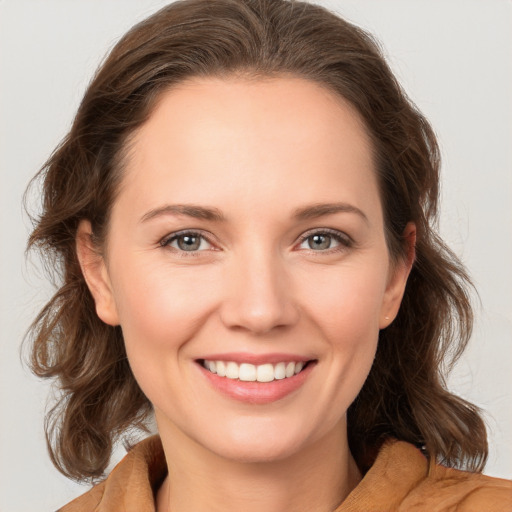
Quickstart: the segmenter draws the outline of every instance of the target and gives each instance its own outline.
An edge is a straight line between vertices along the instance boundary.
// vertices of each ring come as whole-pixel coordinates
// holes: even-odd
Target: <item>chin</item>
[[[242,463],[253,464],[275,462],[287,459],[297,453],[299,447],[280,444],[278,445],[269,445],[268,443],[254,442],[250,444],[246,442],[242,444],[232,443],[228,446],[223,446],[215,447],[215,451],[217,455],[223,458]]]
[[[278,425],[270,426],[261,424],[260,428],[242,429],[234,429],[204,441],[203,446],[223,458],[244,463],[261,463],[285,460],[306,449],[313,441],[309,432],[294,432],[293,428],[284,428]]]

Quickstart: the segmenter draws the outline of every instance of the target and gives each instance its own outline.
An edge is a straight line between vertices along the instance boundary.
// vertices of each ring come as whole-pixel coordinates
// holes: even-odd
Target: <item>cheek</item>
[[[188,268],[172,269],[165,264],[141,262],[140,264],[135,262],[115,280],[118,311],[128,360],[134,376],[142,390],[155,407],[161,407],[163,403],[170,414],[182,415],[181,401],[169,400],[169,396],[180,396],[182,383],[187,381],[187,367],[182,364],[194,345],[191,341],[195,339],[211,315],[214,291],[203,273]],[[193,403],[194,397],[189,397],[189,402]]]
[[[170,349],[176,351],[193,336],[194,332],[206,321],[212,308],[213,297],[207,280],[203,279],[200,272],[194,272],[191,268],[181,269],[170,269],[164,264],[142,265],[135,264],[116,281],[115,294],[120,321],[129,356],[158,359],[163,352],[167,353]],[[124,276],[130,276],[129,280]]]
[[[355,267],[346,267],[335,272],[329,272],[324,276],[317,274],[308,287],[311,291],[307,303],[306,315],[314,322],[313,332],[321,332],[322,339],[328,344],[327,354],[329,372],[325,377],[329,384],[326,388],[332,391],[327,400],[336,405],[333,410],[345,411],[358,394],[371,368],[374,359],[378,341],[380,312],[387,281],[387,269],[375,262],[374,266]]]
[[[310,316],[317,321],[318,327],[322,329],[330,340],[334,341],[338,340],[342,344],[357,344],[359,336],[369,332],[378,333],[379,327],[379,317],[386,287],[387,275],[386,268],[378,262],[374,262],[370,265],[348,265],[341,268],[329,268],[322,272],[304,274],[302,295],[307,298],[305,304]]]

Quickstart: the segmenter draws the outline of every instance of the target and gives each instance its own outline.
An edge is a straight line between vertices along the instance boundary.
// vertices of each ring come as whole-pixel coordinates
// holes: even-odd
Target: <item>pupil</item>
[[[200,242],[199,237],[195,236],[190,236],[184,235],[186,236],[182,236],[179,240],[179,244],[180,248],[186,251],[194,250],[198,248]]]
[[[331,237],[327,235],[320,235],[316,234],[318,235],[313,235],[309,244],[310,248],[314,249],[316,248],[325,249],[329,248],[330,244]]]

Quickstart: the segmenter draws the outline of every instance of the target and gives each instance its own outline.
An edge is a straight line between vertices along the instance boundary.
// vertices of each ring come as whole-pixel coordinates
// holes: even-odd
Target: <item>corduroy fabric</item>
[[[512,512],[512,481],[489,477],[481,474],[461,471],[430,463],[416,447],[406,442],[390,440],[382,446],[374,463],[359,484],[333,512]],[[166,475],[166,464],[162,446],[158,436],[153,436],[136,445],[114,469],[106,480],[62,508],[57,512],[155,512],[154,494]]]

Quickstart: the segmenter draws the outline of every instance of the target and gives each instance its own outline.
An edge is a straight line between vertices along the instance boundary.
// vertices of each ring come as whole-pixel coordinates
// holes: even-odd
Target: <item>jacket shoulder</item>
[[[154,495],[167,473],[167,469],[162,445],[159,436],[152,436],[132,447],[126,455],[111,472],[107,479],[96,485],[88,491],[60,509],[56,512],[154,512]]]
[[[404,499],[400,505],[399,512],[417,512],[426,510],[427,505],[430,512],[444,512],[455,510],[459,512],[512,512],[512,481],[488,476],[482,474],[463,471],[445,467],[437,464],[432,464],[429,469],[428,474]]]
[[[101,482],[93,487],[92,488],[63,507],[57,510],[57,512],[91,512],[96,510],[101,501],[104,493],[105,482]]]
[[[403,441],[389,439],[382,446],[373,464],[364,476],[361,482],[337,508],[336,512],[489,512],[512,512],[512,482],[475,473],[448,468],[428,459],[423,452],[413,445]]]

